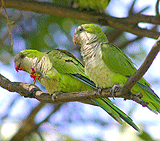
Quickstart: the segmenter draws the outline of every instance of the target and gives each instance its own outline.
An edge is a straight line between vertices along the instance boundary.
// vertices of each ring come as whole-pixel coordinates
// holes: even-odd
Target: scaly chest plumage
[[[96,83],[96,85],[100,86],[102,88],[111,87],[116,83],[112,81],[112,78],[114,74],[115,73],[111,71],[106,65],[103,60],[97,57],[96,56],[93,60],[93,58],[88,60],[87,62],[86,60],[85,71],[85,72],[89,77],[91,79]]]
[[[80,35],[80,39],[84,42],[81,42],[81,54],[85,63],[85,74],[89,76],[90,79],[94,81],[96,85],[102,88],[111,87],[115,84],[116,84],[112,79],[115,74],[114,72],[109,69],[105,63],[102,58],[102,52],[101,47],[102,43],[101,42],[97,42],[97,36],[94,34],[89,33],[85,32],[82,32]]]

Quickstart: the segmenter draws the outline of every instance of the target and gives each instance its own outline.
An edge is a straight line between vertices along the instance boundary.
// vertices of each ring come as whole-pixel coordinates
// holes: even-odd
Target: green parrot
[[[110,0],[74,0],[78,5],[79,7],[84,8],[89,8],[103,12],[105,11],[108,4],[109,4]]]
[[[58,4],[67,6],[72,7],[76,7],[84,9],[91,10],[89,9],[95,10],[99,12],[100,10],[100,12],[104,12],[105,11],[107,6],[111,0],[52,0],[53,2]]]
[[[81,47],[81,54],[85,63],[85,74],[98,86],[102,89],[105,88],[113,87],[118,85],[123,86],[127,79],[136,72],[136,69],[131,61],[126,55],[123,51],[121,51],[118,47],[114,45],[109,43],[107,38],[99,26],[92,24],[83,24],[76,29],[74,34],[73,41],[74,44],[79,44]],[[150,87],[148,82],[143,78],[141,78],[133,87],[131,90],[132,93],[137,93],[141,92],[143,96],[142,100],[149,103],[147,106],[150,110],[157,114],[158,113],[160,113],[160,99],[154,92]]]
[[[84,67],[80,61],[74,56],[70,53],[67,51],[58,49],[54,49],[54,50],[46,52],[40,52],[36,50],[25,50],[20,52],[15,56],[14,60],[15,64],[15,68],[17,71],[22,70],[28,72],[34,80],[38,80],[48,91],[51,94],[59,92],[69,93],[70,92],[76,92],[90,90],[97,89],[97,88],[93,81],[89,80],[89,78],[85,75],[84,71]],[[117,107],[107,98],[95,98],[97,99],[85,100],[87,101],[82,101],[83,103],[87,103],[99,106],[103,109],[118,122],[121,124],[122,122],[121,118],[125,121],[135,129],[139,132],[139,129],[134,123],[130,117],[128,116]]]

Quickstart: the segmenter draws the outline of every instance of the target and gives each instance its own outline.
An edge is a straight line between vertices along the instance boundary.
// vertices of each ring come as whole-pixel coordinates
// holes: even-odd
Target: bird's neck
[[[92,42],[94,43],[86,44],[82,45],[81,48],[81,54],[83,58],[84,62],[85,62],[91,59],[92,57],[92,59],[96,57],[94,56],[96,56],[98,51],[100,48],[100,46],[101,44],[97,42]]]
[[[81,54],[83,58],[84,62],[94,59],[96,57],[101,58],[101,44],[105,42],[108,42],[108,40],[106,36],[102,33],[101,35],[100,33],[98,37],[94,34],[89,33],[85,32],[84,31],[82,35],[81,33],[81,37],[80,37],[82,41],[81,44]],[[98,55],[100,56],[97,56]]]
[[[38,62],[38,58],[36,56],[35,58],[25,57],[23,63],[23,65],[22,69],[27,72],[30,73],[32,73],[32,68],[35,68]]]
[[[35,66],[34,66],[36,71],[42,74],[43,75],[45,75],[49,69],[50,70],[52,67],[52,65],[47,55],[45,55],[40,59],[42,60],[39,60]]]

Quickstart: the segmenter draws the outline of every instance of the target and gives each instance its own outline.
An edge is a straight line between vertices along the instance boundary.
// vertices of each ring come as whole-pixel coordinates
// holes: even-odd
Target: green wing
[[[122,51],[117,47],[109,43],[105,43],[101,45],[102,53],[102,58],[109,68],[109,69],[113,71],[121,74],[127,77],[131,76],[136,70],[136,69],[133,65],[130,59],[125,55],[123,51]]]
[[[75,73],[84,74],[84,67],[82,63],[73,55],[69,52],[65,50],[56,49],[48,52],[47,51],[48,57],[49,55],[50,60],[52,63],[55,69],[60,73]]]
[[[102,52],[102,58],[105,63],[110,70],[117,73],[116,77],[118,77],[118,74],[122,79],[122,76],[127,79],[136,72],[136,68],[133,65],[133,64],[129,58],[125,55],[123,51],[122,51],[117,47],[111,44],[107,43],[103,43],[101,46]],[[141,78],[137,84],[132,88],[132,91],[137,93],[140,92],[144,95],[143,96],[142,99],[147,102],[149,102],[148,108],[154,112],[156,112],[154,113],[160,112],[160,100],[159,98],[153,91],[149,86],[149,83],[143,78]],[[121,79],[117,80],[120,84]],[[124,84],[124,82],[121,83]]]
[[[95,89],[97,89],[97,88],[94,82],[90,80],[89,79],[84,73],[84,67],[81,62],[77,59],[70,53],[68,51],[56,49],[56,50],[51,51],[47,53],[52,63],[54,68],[60,73],[70,74],[72,76],[84,82],[88,85],[89,85]],[[107,98],[102,98],[104,99],[91,99],[91,101],[95,103],[95,104],[99,106],[103,109],[117,121],[121,124],[122,122],[121,118],[125,121],[135,129],[138,131],[139,131],[138,127],[137,127],[129,116],[128,116],[117,107]]]

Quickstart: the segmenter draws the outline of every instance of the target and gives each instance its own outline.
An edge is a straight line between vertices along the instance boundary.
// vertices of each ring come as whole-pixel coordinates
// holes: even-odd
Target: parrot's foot
[[[54,102],[56,99],[58,94],[59,95],[63,93],[64,92],[54,92],[52,95],[52,101]]]
[[[34,83],[35,85],[36,80],[39,80],[41,76],[42,78],[43,76],[43,74],[39,71],[37,71],[33,68],[32,67],[32,72],[30,73],[30,77],[33,78]]]
[[[114,100],[115,93],[120,91],[121,90],[121,86],[119,85],[114,85],[111,90],[110,92],[113,97]]]
[[[135,95],[141,99],[143,97],[142,92],[141,94],[140,92]]]
[[[131,93],[133,97],[136,97],[140,99],[143,97],[142,93],[138,92],[140,93],[133,94],[135,93]]]
[[[102,92],[102,89],[100,87],[97,89],[97,93],[96,91],[95,95],[99,95],[100,96]]]

